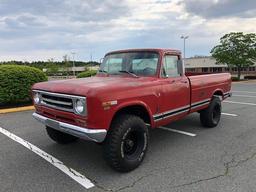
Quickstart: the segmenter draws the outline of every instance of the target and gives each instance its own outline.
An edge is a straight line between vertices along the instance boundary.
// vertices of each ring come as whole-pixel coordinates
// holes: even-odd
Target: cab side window
[[[178,71],[178,56],[170,55],[165,55],[164,58],[162,70],[161,74],[162,72],[162,77],[176,77],[180,76],[179,72]]]

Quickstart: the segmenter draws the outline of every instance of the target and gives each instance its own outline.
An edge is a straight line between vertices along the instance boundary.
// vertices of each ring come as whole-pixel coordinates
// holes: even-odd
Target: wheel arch
[[[154,126],[154,123],[152,113],[148,106],[145,103],[141,102],[136,102],[134,103],[124,104],[118,107],[114,114],[112,119],[110,123],[110,127],[113,122],[115,118],[122,114],[131,114],[136,115],[143,119],[143,121],[147,124],[151,124],[149,125]]]
[[[213,92],[212,97],[217,96],[217,97],[221,97],[221,99],[222,101],[224,97],[224,93],[223,90],[219,89],[218,89]]]

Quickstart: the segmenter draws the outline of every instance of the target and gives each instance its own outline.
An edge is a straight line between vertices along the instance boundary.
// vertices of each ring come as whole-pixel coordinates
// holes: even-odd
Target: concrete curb
[[[4,109],[0,109],[0,114],[10,113],[17,112],[26,111],[30,110],[34,110],[34,106],[28,106],[24,107],[20,107],[12,108]]]

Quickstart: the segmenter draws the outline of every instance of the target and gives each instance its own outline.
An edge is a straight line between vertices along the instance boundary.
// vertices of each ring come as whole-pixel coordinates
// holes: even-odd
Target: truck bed
[[[211,98],[214,93],[223,97],[221,98],[225,100],[225,96],[230,93],[231,87],[231,75],[228,73],[221,73],[217,74],[212,74],[200,75],[186,76],[189,80],[191,88],[191,112],[197,111],[193,107],[195,104],[200,105],[200,103],[206,102],[211,99]]]

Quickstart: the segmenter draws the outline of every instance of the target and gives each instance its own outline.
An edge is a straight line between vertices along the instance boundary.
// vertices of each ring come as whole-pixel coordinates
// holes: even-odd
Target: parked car
[[[183,118],[189,114],[195,112],[199,112],[202,125],[208,128],[216,127],[220,121],[221,115],[221,102],[231,95],[231,75],[227,73],[202,75],[188,76],[185,75],[180,51],[169,49],[131,49],[111,52],[106,54],[98,72],[96,76],[87,78],[36,83],[32,88],[33,98],[36,111],[33,116],[46,126],[46,130],[50,138],[58,143],[63,144],[74,142],[79,138],[92,141],[103,144],[103,150],[104,156],[108,164],[114,169],[121,172],[127,172],[132,170],[139,166],[143,160],[147,151],[149,142],[149,129],[165,125]]]

